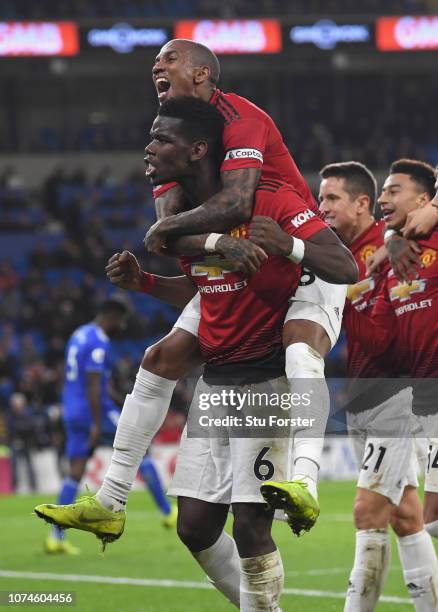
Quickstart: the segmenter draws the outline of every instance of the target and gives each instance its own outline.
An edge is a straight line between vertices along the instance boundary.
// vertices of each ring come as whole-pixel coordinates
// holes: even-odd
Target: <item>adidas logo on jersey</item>
[[[298,214],[294,217],[291,220],[292,225],[296,228],[300,227],[302,225],[306,222],[313,217],[315,217],[315,213],[313,212],[309,209],[307,209],[307,210]]]

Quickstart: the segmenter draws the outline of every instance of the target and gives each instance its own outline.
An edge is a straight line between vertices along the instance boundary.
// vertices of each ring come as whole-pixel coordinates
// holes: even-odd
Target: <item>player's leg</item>
[[[233,503],[234,522],[233,527],[233,534],[240,557],[241,574],[240,581],[240,610],[245,612],[264,611],[278,611],[280,598],[284,581],[284,572],[281,556],[272,538],[271,532],[273,516],[273,510],[267,510],[265,504],[255,503]]]
[[[178,532],[180,537],[190,550],[196,560],[206,573],[213,585],[238,607],[239,603],[240,575],[240,561],[234,540],[223,531],[231,498],[232,470],[229,442],[226,429],[223,438],[209,437],[210,430],[198,431],[203,437],[193,437],[190,427],[193,422],[192,411],[198,416],[199,397],[201,393],[212,393],[212,388],[201,379],[196,387],[188,417],[188,424],[182,436],[175,469],[169,489],[169,495],[178,497]]]
[[[409,485],[404,488],[403,496],[399,506],[395,507],[391,516],[391,524],[397,536],[397,543],[400,560],[403,570],[404,579],[416,610],[420,612],[424,612],[437,609],[438,603],[438,563],[435,550],[430,536],[424,528],[421,503],[415,486]],[[416,474],[412,468],[413,480],[416,480]]]
[[[153,497],[156,504],[163,516],[163,526],[167,528],[175,527],[177,518],[177,509],[169,500],[164,490],[161,479],[154,461],[149,455],[146,455],[140,465],[139,472],[142,479],[148,488]]]
[[[281,556],[272,538],[271,531],[274,508],[268,509],[263,502],[260,485],[265,479],[285,480],[291,459],[291,442],[288,429],[281,430],[277,428],[278,438],[261,437],[230,438],[230,450],[233,469],[232,502],[234,517],[233,533],[241,559],[241,609],[246,611],[261,610],[277,611],[283,586],[284,574]],[[288,392],[287,380],[283,377],[263,383],[253,384],[248,388],[254,397],[260,396],[269,389],[269,393],[274,393],[280,396]],[[278,408],[278,413],[285,417],[290,417],[291,413]],[[250,433],[255,436],[264,434],[255,427]],[[270,412],[277,409],[270,406]],[[261,406],[262,411],[269,408]]]
[[[354,449],[360,468],[357,492],[354,507],[354,520],[356,528],[356,546],[354,562],[350,576],[345,607],[347,612],[373,610],[376,605],[384,584],[389,568],[391,550],[388,526],[394,508],[400,504],[413,458],[413,449],[411,431],[411,407],[412,397],[410,389],[405,389],[376,407],[356,413],[347,413],[347,422]],[[390,431],[401,438],[366,436],[368,431],[380,433]],[[411,478],[415,478],[414,470]]]
[[[97,500],[107,509],[113,511],[122,511],[142,460],[153,438],[161,426],[167,413],[177,379],[184,375],[201,363],[197,335],[197,330],[199,323],[199,296],[196,297],[187,305],[172,331],[163,339],[146,351],[132,393],[126,397],[114,441],[114,450],[110,465],[101,487],[96,496]]]
[[[239,608],[240,592],[240,561],[235,542],[224,530],[228,514],[229,505],[212,503],[198,499],[187,497],[178,497],[178,511],[177,532],[181,540],[187,547],[194,558],[206,574],[211,582],[230,602]]]
[[[330,408],[330,399],[324,372],[324,357],[337,341],[340,330],[347,287],[325,283],[309,272],[303,271],[302,281],[292,301],[285,319],[283,334],[283,342],[286,352],[286,371],[291,393],[311,393],[312,400],[308,406],[302,404],[294,410],[294,417],[300,417],[304,423],[311,423],[310,427],[298,426],[292,430],[294,441],[294,461],[292,469],[292,482],[286,483],[271,482],[262,487],[264,498],[274,507],[289,506],[289,523],[294,533],[298,534],[303,530],[309,530],[314,524],[319,514],[319,506],[317,500],[317,481],[324,441],[325,430]]]

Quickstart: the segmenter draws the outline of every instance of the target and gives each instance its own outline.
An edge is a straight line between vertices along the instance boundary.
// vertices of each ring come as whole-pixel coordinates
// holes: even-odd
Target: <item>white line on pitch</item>
[[[325,568],[305,570],[299,571],[291,571],[285,572],[285,577],[318,576],[337,574],[342,574],[351,572],[351,567],[345,568]],[[402,567],[398,566],[391,566],[389,571],[400,571]]]
[[[201,582],[172,580],[144,579],[125,577],[101,576],[70,574],[65,574],[10,571],[8,570],[0,570],[0,578],[17,578],[41,580],[47,580],[112,584],[123,584],[150,587],[160,587],[194,589],[212,589],[214,587],[208,583]],[[346,593],[328,591],[312,590],[289,588],[283,588],[283,595],[299,595],[310,597],[344,599]],[[410,599],[390,596],[383,596],[379,599],[382,602],[400,604],[410,604]]]

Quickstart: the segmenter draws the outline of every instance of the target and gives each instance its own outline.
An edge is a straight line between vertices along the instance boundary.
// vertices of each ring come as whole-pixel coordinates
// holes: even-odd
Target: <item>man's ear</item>
[[[200,84],[209,79],[210,75],[210,71],[208,67],[206,66],[202,66],[204,67],[197,67],[194,69],[194,73],[193,78],[196,85]]]
[[[365,194],[361,194],[357,199],[357,211],[361,213],[359,214],[363,214],[369,212],[370,212],[370,200],[369,196]]]
[[[429,194],[427,192],[423,192],[423,193],[419,195],[417,199],[418,207],[419,208],[423,208],[427,205],[428,205],[431,199]]]
[[[190,159],[192,161],[198,161],[206,156],[208,151],[208,145],[206,141],[198,141],[194,143],[193,144],[191,148]]]

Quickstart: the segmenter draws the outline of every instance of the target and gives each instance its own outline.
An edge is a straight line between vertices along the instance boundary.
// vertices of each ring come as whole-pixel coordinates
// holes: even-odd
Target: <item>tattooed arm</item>
[[[249,168],[222,172],[222,189],[201,205],[191,210],[174,214],[158,221],[148,232],[145,238],[145,245],[148,250],[155,252],[159,252],[169,236],[179,236],[198,233],[225,232],[249,220],[253,209],[253,198],[261,173],[260,169]]]
[[[233,264],[235,270],[247,274],[252,274],[257,272],[263,262],[267,260],[267,255],[263,249],[247,239],[235,238],[225,234],[218,239],[215,248],[215,252],[224,256],[227,260]],[[175,254],[194,255],[201,253],[205,254],[204,244],[209,234],[202,234],[195,236],[184,236],[174,239],[170,238],[167,242],[170,251]]]
[[[421,262],[419,256],[421,249],[415,241],[407,239],[397,234],[395,234],[385,240],[385,244],[388,254],[391,266],[397,279],[401,281],[410,282],[418,276],[418,270],[421,266]]]

